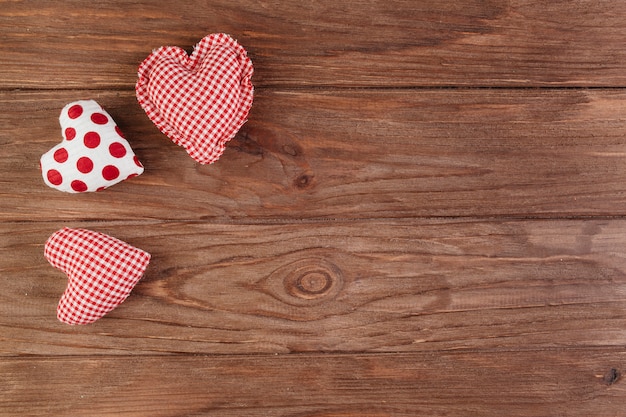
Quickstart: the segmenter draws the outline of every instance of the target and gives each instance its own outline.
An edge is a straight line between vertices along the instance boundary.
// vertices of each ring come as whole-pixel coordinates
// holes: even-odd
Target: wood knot
[[[313,176],[308,174],[302,174],[295,179],[294,182],[295,187],[299,189],[303,189],[307,188],[311,186],[313,182]]]
[[[311,271],[295,278],[295,282],[287,282],[287,289],[292,295],[309,299],[316,298],[324,295],[332,286],[333,281],[330,275],[325,271]]]
[[[341,271],[333,264],[323,259],[315,258],[306,258],[297,261],[287,266],[289,269],[283,279],[283,284],[285,291],[291,298],[309,303],[310,301],[319,300],[327,300],[336,296],[343,285],[343,281]]]
[[[261,145],[256,141],[252,137],[249,132],[242,131],[235,138],[230,147],[237,150],[237,151],[252,155],[263,155],[264,151]]]
[[[611,368],[604,376],[603,378],[603,382],[607,385],[612,385],[618,382],[621,377],[621,373],[618,369],[614,368]]]

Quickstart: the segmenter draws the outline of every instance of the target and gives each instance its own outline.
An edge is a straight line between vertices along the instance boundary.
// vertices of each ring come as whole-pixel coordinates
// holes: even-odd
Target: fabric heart
[[[140,64],[136,86],[137,99],[148,116],[162,132],[177,144],[184,147],[192,158],[202,164],[214,163],[222,155],[226,142],[233,138],[246,120],[253,101],[253,86],[251,81],[253,66],[244,48],[226,34],[211,34],[200,41],[190,56],[181,48],[168,46],[157,49]]]
[[[60,321],[69,324],[88,324],[94,322],[115,308],[126,299],[147,268],[150,258],[150,254],[113,237],[89,230],[64,228],[50,236],[45,245],[44,254],[51,265],[66,273],[69,279],[67,287],[59,302],[57,309],[57,316]]]
[[[144,169],[118,127],[110,115],[95,100],[81,100],[67,104],[62,110],[59,118],[64,138],[62,142],[51,149],[41,157],[40,164],[44,181],[50,187],[66,192],[75,193],[99,191],[127,179],[141,174]]]

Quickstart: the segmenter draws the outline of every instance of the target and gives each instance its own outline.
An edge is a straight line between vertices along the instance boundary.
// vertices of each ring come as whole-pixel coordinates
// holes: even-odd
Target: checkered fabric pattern
[[[253,86],[251,81],[253,66],[244,48],[228,35],[220,33],[210,35],[200,40],[190,56],[180,47],[165,46],[154,51],[139,66],[136,88],[137,99],[148,116],[162,132],[177,144],[184,147],[192,158],[202,164],[214,163],[222,154],[226,143],[232,139],[247,119],[253,100]]]
[[[67,288],[61,298],[57,308],[57,316],[60,321],[69,324],[88,324],[94,322],[115,308],[126,299],[147,268],[150,258],[149,254],[113,237],[89,230],[64,228],[52,234],[45,244],[44,255],[51,265],[66,273],[69,279]]]

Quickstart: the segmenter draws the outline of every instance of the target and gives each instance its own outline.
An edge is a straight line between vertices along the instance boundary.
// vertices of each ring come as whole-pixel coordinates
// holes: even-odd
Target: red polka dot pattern
[[[74,139],[76,135],[76,131],[73,127],[69,127],[65,129],[65,134],[66,140],[68,140],[69,141]]]
[[[47,171],[47,178],[50,183],[54,185],[58,185],[62,184],[63,180],[61,173],[59,171],[52,169],[51,169]]]
[[[84,137],[84,145],[88,148],[94,149],[100,145],[101,139],[99,134],[95,132],[87,132]]]
[[[108,119],[107,116],[101,113],[94,113],[91,115],[91,119],[95,124],[102,125],[108,123]]]
[[[92,171],[94,165],[92,161],[89,157],[82,157],[78,159],[77,164],[77,169],[82,173],[86,174]]]
[[[58,148],[54,153],[53,157],[55,161],[59,163],[63,163],[67,161],[68,157],[68,153],[66,149],[64,148]]]
[[[113,142],[109,147],[109,152],[113,157],[117,158],[121,158],[125,156],[126,154],[126,149],[122,143],[118,142]]]
[[[68,110],[68,115],[70,119],[76,119],[82,115],[83,111],[83,109],[81,105],[77,104],[71,106]]]
[[[65,192],[76,193],[100,191],[124,180],[141,174],[144,169],[127,141],[110,115],[95,100],[82,100],[65,105],[59,117],[64,140],[41,156],[40,166],[44,182],[49,186]]]
[[[118,126],[115,126],[115,130],[118,135],[123,138],[125,138],[125,136],[121,130]]]
[[[253,66],[244,48],[228,35],[217,33],[205,37],[196,46],[192,54],[188,55],[185,50],[177,47],[161,47],[148,56],[139,66],[136,87],[136,94],[138,101],[148,116],[163,133],[179,146],[183,146],[192,158],[203,165],[215,162],[223,153],[227,142],[231,140],[246,121],[253,101],[253,86],[251,81]]]
[[[78,180],[75,180],[71,182],[71,188],[75,191],[81,193],[79,192],[83,192],[87,191],[88,188],[86,184],[82,181]]]
[[[108,181],[114,180],[114,179],[118,178],[120,173],[119,172],[118,168],[112,165],[108,165],[103,168],[102,173],[103,178]]]

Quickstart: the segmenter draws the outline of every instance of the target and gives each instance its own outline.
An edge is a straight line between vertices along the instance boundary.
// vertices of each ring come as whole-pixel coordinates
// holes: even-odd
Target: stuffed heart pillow
[[[44,182],[52,188],[71,193],[98,191],[142,173],[144,169],[113,119],[95,100],[82,100],[70,103],[64,107],[59,118],[63,134],[64,140],[43,155],[40,161]]]
[[[44,255],[51,265],[63,271],[69,278],[67,287],[59,302],[57,309],[57,316],[60,321],[69,324],[88,324],[94,322],[115,308],[126,299],[147,268],[151,255],[111,236],[83,229],[64,228],[52,234],[45,244]]]
[[[202,164],[214,163],[222,154],[226,143],[233,138],[246,120],[253,101],[253,86],[251,81],[253,66],[244,48],[226,34],[211,34],[200,41],[190,56],[181,48],[168,46],[157,49],[144,60],[139,67],[136,88],[137,99],[148,116],[162,132],[177,144],[185,148],[192,158]]]

